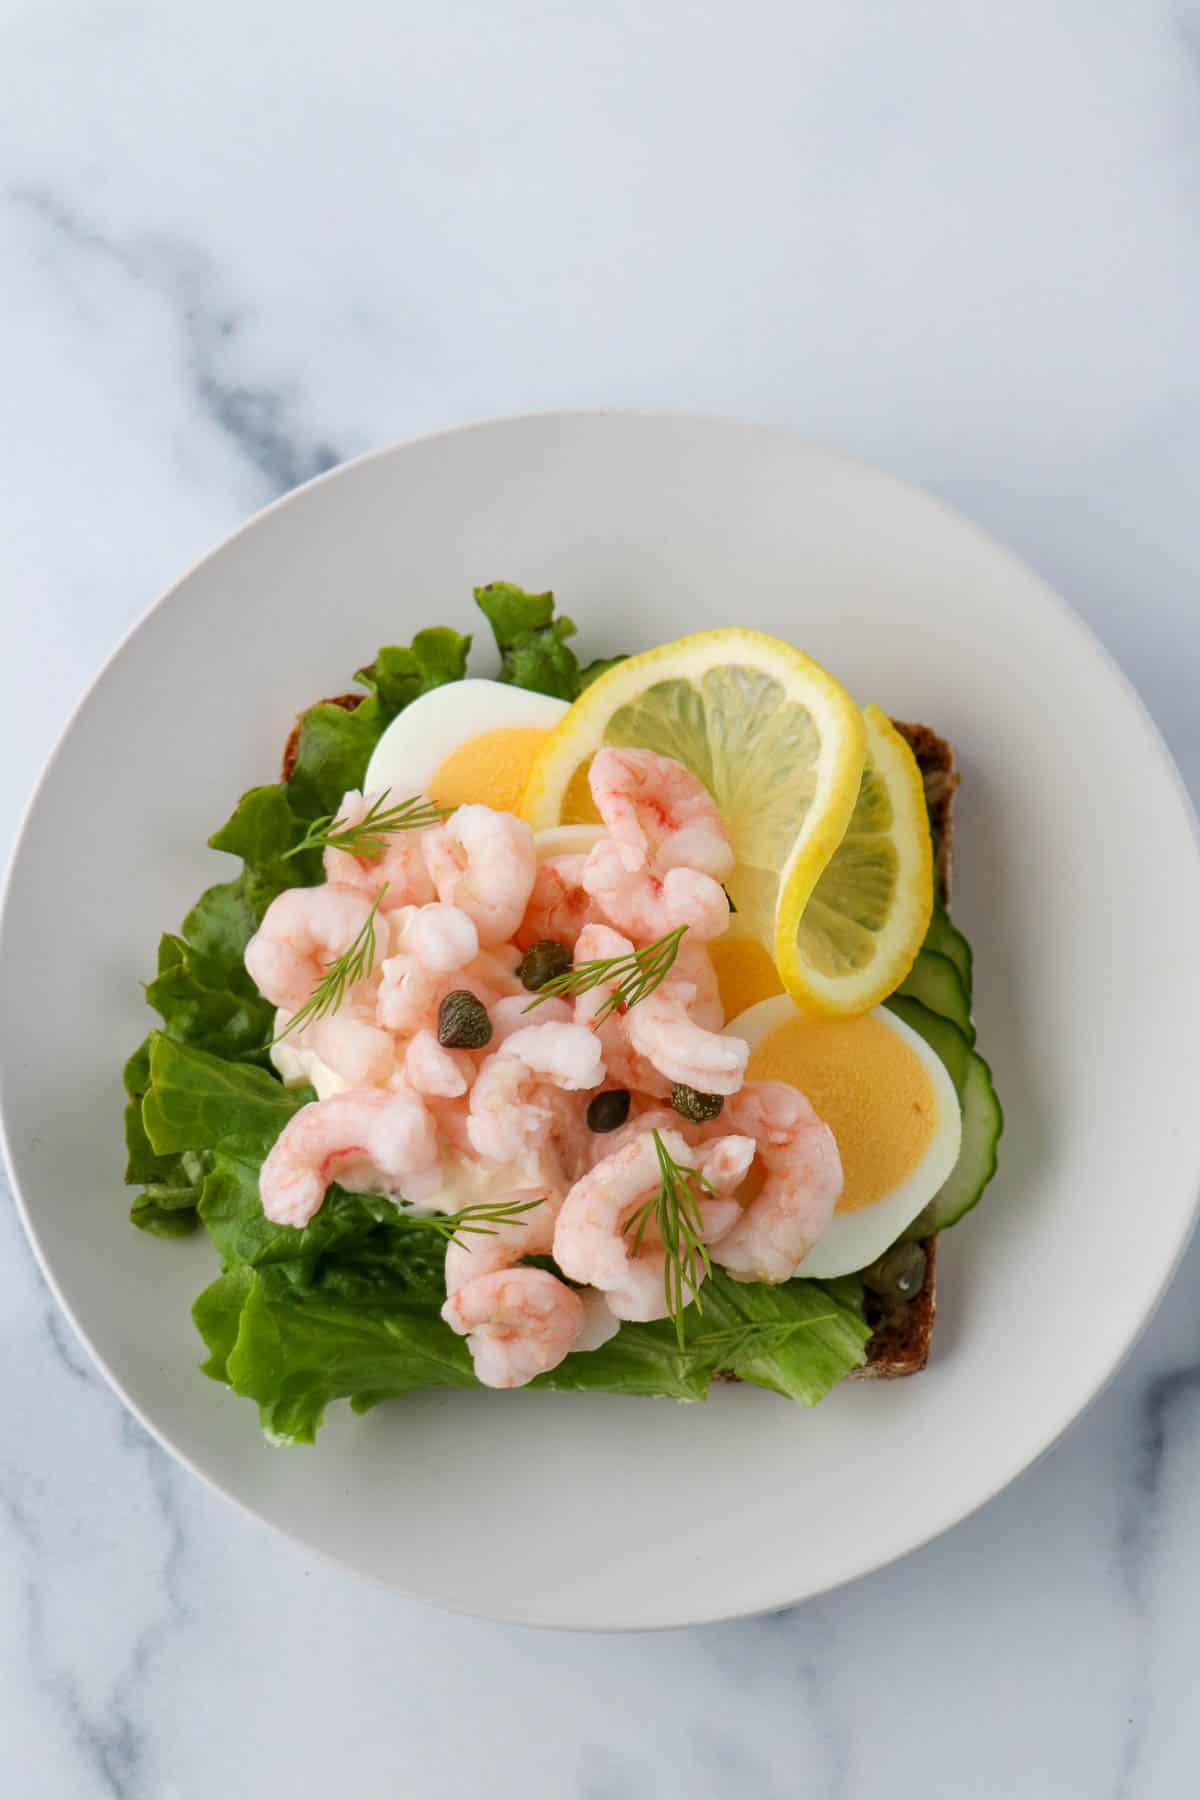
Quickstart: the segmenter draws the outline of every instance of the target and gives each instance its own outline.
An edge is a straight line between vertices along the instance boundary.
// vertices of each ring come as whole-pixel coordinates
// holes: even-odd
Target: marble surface
[[[0,835],[7,845],[36,772],[97,666],[158,591],[251,511],[312,473],[369,447],[475,416],[564,405],[635,404],[738,414],[788,425],[928,484],[1021,552],[1084,613],[1139,686],[1193,789],[1200,795],[1200,511],[1195,504],[1200,405],[1195,323],[1200,303],[1200,5],[1017,0],[1004,7],[744,0],[740,6],[475,0],[449,8],[238,0],[167,9],[144,0],[8,0],[0,136],[0,322],[7,426],[0,439]],[[318,1565],[215,1498],[150,1443],[90,1368],[46,1292],[6,1198],[0,1227],[0,1792],[14,1800],[193,1800],[250,1795],[665,1797],[1054,1796],[1058,1800],[1168,1800],[1193,1793],[1200,1454],[1199,1246],[1119,1379],[1053,1453],[983,1513],[904,1563],[817,1603],[757,1622],[658,1637],[569,1638],[505,1629],[425,1612]]]

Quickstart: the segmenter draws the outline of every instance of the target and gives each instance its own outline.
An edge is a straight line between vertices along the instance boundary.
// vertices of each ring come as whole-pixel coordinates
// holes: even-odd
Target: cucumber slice
[[[949,958],[957,970],[970,1006],[972,995],[973,969],[973,954],[969,942],[953,923],[948,914],[940,904],[935,904],[923,947]]]
[[[972,1048],[963,1034],[953,1022],[911,997],[896,993],[883,1003],[922,1037],[943,1061],[961,1098]]]
[[[922,1236],[946,1229],[964,1216],[978,1201],[995,1172],[997,1164],[997,1145],[1003,1129],[1003,1115],[987,1063],[976,1052],[971,1051],[961,1095],[963,1113],[961,1153],[950,1176],[911,1229],[911,1235]]]
[[[909,997],[955,1024],[972,1046],[976,1038],[970,1015],[970,1000],[955,963],[946,954],[924,947],[919,953],[909,974],[896,992],[901,996]]]
[[[951,1226],[975,1205],[997,1167],[997,1146],[1003,1127],[1003,1115],[988,1066],[953,1023],[913,999],[897,994],[884,1003],[927,1041],[945,1065],[958,1094],[962,1110],[962,1143],[958,1160],[947,1181],[904,1234],[908,1238],[921,1238]]]

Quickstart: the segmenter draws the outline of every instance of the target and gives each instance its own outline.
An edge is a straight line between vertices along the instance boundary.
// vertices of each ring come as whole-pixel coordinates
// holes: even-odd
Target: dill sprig
[[[385,849],[387,836],[405,830],[422,829],[439,823],[449,810],[417,795],[390,806],[386,805],[391,789],[375,797],[361,821],[352,824],[333,814],[314,820],[309,826],[303,839],[285,854],[284,861],[309,850],[331,848],[366,858],[378,857]]]
[[[459,1233],[470,1235],[496,1235],[493,1227],[519,1217],[543,1204],[544,1196],[531,1200],[476,1204],[450,1214],[419,1214],[400,1212],[397,1216],[398,1222],[406,1227],[431,1229],[448,1243],[465,1247]]]
[[[684,1310],[694,1299],[698,1313],[703,1311],[699,1289],[702,1281],[711,1273],[711,1263],[704,1239],[704,1228],[696,1188],[710,1196],[714,1191],[707,1179],[695,1168],[675,1162],[657,1130],[652,1133],[660,1174],[659,1188],[637,1209],[623,1229],[633,1233],[631,1249],[636,1256],[651,1219],[655,1221],[664,1252],[664,1293],[669,1315],[674,1321],[679,1348],[685,1344]]]
[[[373,969],[376,949],[375,922],[380,903],[389,884],[384,881],[376,895],[366,919],[355,938],[343,953],[327,965],[326,972],[306,1002],[292,1017],[284,1029],[271,1042],[280,1042],[295,1031],[311,1024],[339,1009],[348,991],[356,982],[369,976]]]
[[[614,984],[591,1023],[596,1027],[620,1008],[632,1008],[656,989],[674,965],[681,941],[688,927],[681,925],[643,948],[620,956],[585,960],[546,982],[524,1010],[531,1011],[550,996],[577,996],[610,982]]]

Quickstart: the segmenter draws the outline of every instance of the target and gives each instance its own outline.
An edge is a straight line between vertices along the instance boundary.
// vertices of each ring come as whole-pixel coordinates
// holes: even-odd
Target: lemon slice
[[[730,834],[737,865],[725,884],[735,906],[738,935],[755,939],[774,955],[778,914],[786,898],[788,917],[798,917],[847,830],[859,792],[865,752],[864,718],[848,693],[816,663],[789,645],[756,631],[731,628],[696,633],[618,664],[592,684],[552,730],[531,770],[522,805],[523,814],[536,831],[597,820],[586,781],[591,758],[604,745],[645,748],[680,760],[700,777],[714,796]]]
[[[840,1016],[865,1012],[895,990],[908,973],[929,927],[933,896],[932,848],[921,776],[909,745],[877,705],[864,708],[868,748],[857,798],[843,838],[816,882],[806,894],[783,885],[775,923],[774,954],[782,982],[798,1006],[817,1015]]]

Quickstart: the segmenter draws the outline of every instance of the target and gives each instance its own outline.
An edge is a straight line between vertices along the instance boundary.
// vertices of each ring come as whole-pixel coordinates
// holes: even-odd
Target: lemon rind
[[[781,980],[797,1006],[813,1017],[840,1018],[866,1013],[893,992],[907,976],[927,932],[933,904],[933,856],[922,779],[912,750],[881,708],[870,703],[863,711],[869,754],[886,779],[896,822],[892,833],[900,860],[896,892],[885,933],[871,962],[853,976],[825,977],[802,961],[796,940],[802,914],[816,880],[805,891],[781,888],[780,905],[777,910],[774,953]]]

